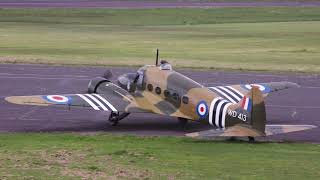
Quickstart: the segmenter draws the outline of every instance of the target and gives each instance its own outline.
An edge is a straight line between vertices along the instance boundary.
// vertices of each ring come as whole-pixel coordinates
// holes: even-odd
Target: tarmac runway
[[[122,1],[108,0],[0,0],[0,8],[118,8],[122,8],[126,9],[128,8],[132,9],[147,8],[202,8],[225,7],[260,7],[277,6],[296,7],[300,7],[302,6],[307,7],[320,6],[320,2],[307,2],[309,1],[303,2],[197,2],[188,0],[172,1],[159,1],[137,0],[127,0]]]
[[[182,136],[186,133],[209,129],[207,125],[194,122],[190,122],[185,128],[181,128],[175,118],[168,117],[150,114],[132,114],[122,121],[115,127],[108,124],[107,120],[108,114],[105,112],[100,112],[73,108],[70,110],[66,108],[25,106],[10,104],[5,101],[3,97],[17,95],[63,94],[74,93],[84,93],[87,89],[87,85],[90,79],[101,75],[107,69],[102,67],[66,67],[35,65],[15,65],[5,64],[0,66],[0,132],[75,132],[86,133],[107,132],[140,135],[151,135]],[[319,115],[320,111],[320,80],[319,75],[268,73],[227,72],[217,71],[203,72],[182,70],[181,73],[207,86],[213,86],[227,84],[280,81],[289,81],[298,83],[302,87],[273,93],[267,97],[266,101],[267,109],[267,118],[268,124],[308,124],[315,125],[320,127]],[[300,132],[271,136],[265,140],[320,142],[320,128]],[[129,72],[135,72],[136,68],[111,68],[115,77],[121,74]]]

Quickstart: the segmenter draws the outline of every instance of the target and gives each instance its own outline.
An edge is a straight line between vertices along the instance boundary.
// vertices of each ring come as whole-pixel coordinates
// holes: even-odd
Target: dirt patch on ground
[[[22,63],[38,64],[54,64],[49,62],[51,61],[49,60],[40,59],[34,58],[16,57],[6,57],[2,56],[1,58],[0,56],[0,63],[5,64],[17,64],[21,63],[24,64]]]
[[[88,170],[78,169],[74,169],[66,168],[66,169],[61,172],[61,173],[63,176],[80,177],[82,179],[94,179],[92,180],[99,179],[103,179],[111,177],[102,172],[93,172]]]
[[[130,178],[135,179],[147,179],[151,177],[152,177],[152,173],[150,171],[146,170],[139,171],[137,170],[132,170],[121,168],[117,168],[115,172],[115,177],[125,178],[132,179]]]
[[[76,177],[80,177],[82,179],[116,179],[120,178],[131,179],[146,179],[151,178],[153,174],[148,170],[133,169],[133,168],[122,165],[114,161],[110,155],[101,156],[89,155],[85,153],[80,152],[76,152],[62,149],[50,153],[43,151],[40,154],[41,159],[46,160],[49,166],[55,166],[59,168],[62,176]]]

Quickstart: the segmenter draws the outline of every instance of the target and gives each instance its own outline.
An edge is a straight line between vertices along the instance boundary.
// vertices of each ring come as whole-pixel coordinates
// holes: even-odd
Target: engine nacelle
[[[107,79],[102,77],[97,77],[91,80],[90,81],[88,85],[88,93],[96,93],[96,91],[98,87],[101,83],[107,82],[111,82]]]
[[[127,90],[131,89],[129,87],[130,84],[132,84],[137,75],[135,74],[137,73],[128,73],[124,74],[118,77],[118,85],[122,88],[126,90]]]

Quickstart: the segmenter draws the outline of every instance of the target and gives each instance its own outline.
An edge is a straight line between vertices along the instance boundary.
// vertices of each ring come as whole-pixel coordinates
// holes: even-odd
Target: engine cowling
[[[126,90],[128,90],[128,85],[132,83],[133,83],[134,80],[136,76],[136,73],[127,73],[125,74],[124,74],[118,77],[118,85],[122,88]]]
[[[101,83],[108,82],[109,82],[111,81],[107,79],[102,77],[97,77],[91,80],[90,81],[88,85],[88,93],[96,93],[96,91],[98,87]]]

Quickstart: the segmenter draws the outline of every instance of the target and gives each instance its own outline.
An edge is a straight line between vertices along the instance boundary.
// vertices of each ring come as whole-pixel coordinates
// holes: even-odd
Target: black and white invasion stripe
[[[220,96],[225,99],[229,101],[229,102],[236,103],[240,102],[244,95],[240,92],[231,86],[219,86],[215,87],[209,87],[209,89],[213,90],[215,92]]]
[[[220,128],[224,128],[225,126],[225,119],[228,107],[234,103],[231,103],[225,99],[221,98],[223,97],[218,97],[214,99],[213,99],[210,105],[209,114],[209,124]],[[214,119],[214,123],[213,121]]]
[[[109,111],[117,112],[117,109],[110,103],[104,98],[98,94],[75,94],[78,96],[88,103],[94,110],[100,110]]]

